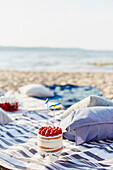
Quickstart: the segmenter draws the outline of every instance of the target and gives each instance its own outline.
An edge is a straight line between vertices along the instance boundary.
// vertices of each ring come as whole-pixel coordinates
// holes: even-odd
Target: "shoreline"
[[[1,69],[0,74],[0,89],[3,91],[10,91],[8,90],[18,91],[19,87],[29,84],[36,84],[49,85],[53,85],[55,84],[60,85],[64,85],[69,84],[81,86],[96,86],[100,92],[101,93],[106,97],[112,99],[113,99],[113,73],[102,73],[100,72],[96,73],[88,72],[90,73],[76,72],[53,72],[35,72],[17,71],[2,71]]]

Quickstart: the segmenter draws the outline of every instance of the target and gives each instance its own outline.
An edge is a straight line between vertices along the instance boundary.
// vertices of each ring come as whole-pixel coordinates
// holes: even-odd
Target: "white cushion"
[[[25,94],[29,96],[42,97],[42,98],[45,97],[53,97],[54,96],[52,92],[43,85],[39,84],[28,84],[30,85],[26,85],[20,88],[19,89],[20,93]]]
[[[85,108],[89,107],[100,106],[113,106],[113,101],[99,96],[97,96],[92,95],[74,104],[67,109],[60,118],[64,118],[68,116],[68,115],[77,109]]]
[[[10,122],[12,122],[12,120],[1,107],[0,110],[0,123],[1,125],[8,124]]]

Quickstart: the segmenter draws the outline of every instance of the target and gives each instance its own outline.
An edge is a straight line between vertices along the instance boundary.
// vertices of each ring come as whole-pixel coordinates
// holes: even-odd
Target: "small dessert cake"
[[[47,126],[49,127],[45,126],[45,127],[42,126],[38,131],[38,152],[41,153],[52,153],[57,152],[61,150],[62,150],[63,147],[62,142],[62,129],[58,127],[54,128],[56,127]]]

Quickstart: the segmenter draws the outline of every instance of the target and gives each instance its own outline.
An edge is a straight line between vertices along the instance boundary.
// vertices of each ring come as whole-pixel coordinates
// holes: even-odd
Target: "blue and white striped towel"
[[[113,169],[113,140],[109,140],[96,142],[84,143],[83,145],[75,146],[75,143],[67,140],[63,140],[63,142],[64,148],[59,156],[59,159],[54,163],[52,162],[48,163],[38,154],[37,149],[37,130],[40,126],[45,125],[46,125],[46,114],[35,110],[24,112],[22,110],[19,112],[11,113],[10,115],[14,122],[7,125],[0,125],[0,165],[7,168],[14,170],[18,169],[22,170],[29,169],[27,170],[48,169],[59,169],[63,170],[74,169],[101,169],[105,170],[109,169]],[[56,111],[56,125],[59,121],[57,118],[57,114],[62,114],[62,111]],[[52,118],[51,113],[49,117],[49,121],[51,125],[52,122]]]

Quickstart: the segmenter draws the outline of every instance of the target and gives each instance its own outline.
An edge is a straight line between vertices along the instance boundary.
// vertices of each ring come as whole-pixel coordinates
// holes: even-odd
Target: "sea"
[[[102,50],[104,51],[94,50],[88,50],[76,48],[58,48],[38,47],[6,47],[0,46],[0,70],[9,70],[26,71],[47,72],[101,72],[112,73],[113,71],[113,51],[108,51]]]

